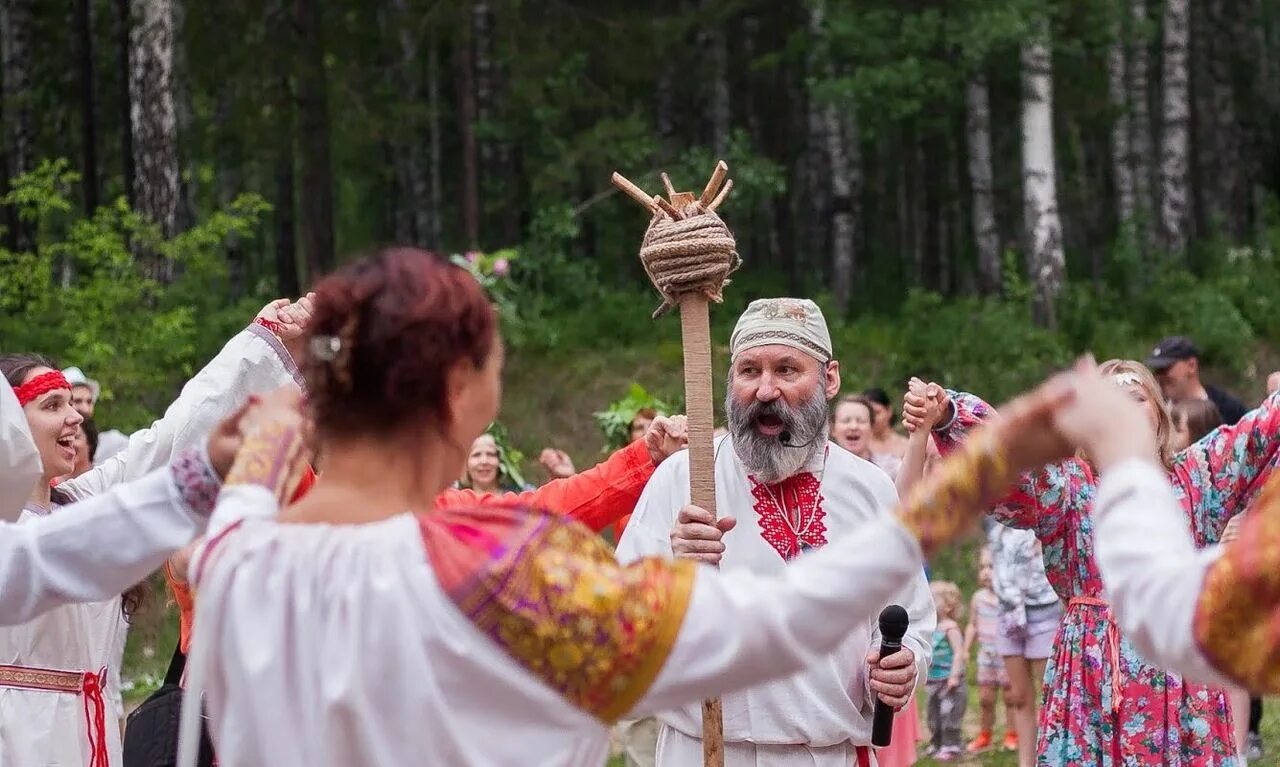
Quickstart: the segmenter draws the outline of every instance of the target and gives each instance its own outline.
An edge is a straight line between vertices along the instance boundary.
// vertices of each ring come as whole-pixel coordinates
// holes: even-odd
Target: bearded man
[[[782,571],[792,559],[893,511],[898,495],[885,472],[828,441],[828,403],[840,391],[840,374],[823,314],[811,300],[779,298],[753,301],[740,318],[732,335],[726,406],[730,434],[715,441],[715,474],[718,520],[690,503],[688,453],[677,453],[658,468],[643,493],[616,553],[622,563],[652,555],[684,557],[761,574]],[[725,767],[842,767],[871,765],[870,742],[875,696],[899,709],[916,688],[919,670],[927,669],[936,614],[923,572],[900,590],[894,601],[906,608],[911,622],[900,652],[880,660],[878,627],[873,616],[832,655],[815,658],[807,670],[787,679],[723,697]],[[700,705],[661,714],[656,759],[657,767],[695,767],[702,764]]]

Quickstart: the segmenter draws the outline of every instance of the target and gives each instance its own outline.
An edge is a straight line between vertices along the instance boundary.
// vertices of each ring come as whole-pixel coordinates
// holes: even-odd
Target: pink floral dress
[[[1067,607],[1056,638],[1054,654],[1047,663],[1037,749],[1039,767],[1105,767],[1238,765],[1230,711],[1224,691],[1183,681],[1179,675],[1148,665],[1117,631],[1093,555],[1093,526],[1090,513],[1096,490],[1096,475],[1087,461],[1071,459],[1025,474],[1019,486],[993,514],[1004,525],[1034,530],[1042,544],[1047,577]],[[1280,451],[1280,395],[1274,395],[1234,425],[1220,427],[1175,457],[1170,479],[1199,547],[1217,542],[1228,519],[1248,506],[1277,462]],[[942,454],[954,448],[970,429],[993,414],[993,408],[974,395],[952,392],[956,418],[933,434]]]

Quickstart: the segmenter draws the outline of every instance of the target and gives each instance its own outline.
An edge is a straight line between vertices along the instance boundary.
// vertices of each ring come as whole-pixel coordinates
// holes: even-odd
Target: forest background
[[[638,382],[663,399],[680,399],[678,322],[648,318],[657,301],[636,258],[646,216],[608,183],[615,168],[654,192],[665,169],[682,189],[700,185],[717,157],[728,161],[736,188],[722,210],[746,263],[712,318],[718,345],[749,298],[781,294],[815,296],[827,311],[848,390],[879,384],[894,393],[915,373],[1003,400],[1082,352],[1142,358],[1164,333],[1194,334],[1214,379],[1254,402],[1280,355],[1280,3],[1276,0],[658,0],[640,3],[609,0],[70,0],[0,0],[0,227],[0,350],[45,352],[103,382],[100,424],[128,431],[154,419],[188,377],[270,298],[297,295],[319,274],[382,242],[407,242],[451,254],[471,254],[502,308],[510,356],[503,422],[526,455],[556,444],[585,466],[597,458],[602,440],[591,416]]]

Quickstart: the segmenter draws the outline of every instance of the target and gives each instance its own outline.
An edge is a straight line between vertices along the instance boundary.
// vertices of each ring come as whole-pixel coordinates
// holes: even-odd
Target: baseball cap
[[[1145,364],[1154,371],[1163,371],[1179,361],[1201,356],[1192,338],[1185,336],[1170,336],[1160,341],[1151,353]]]
[[[62,374],[73,387],[77,385],[85,385],[89,387],[95,400],[98,398],[100,391],[99,383],[95,380],[88,378],[80,368],[72,366],[63,370]]]

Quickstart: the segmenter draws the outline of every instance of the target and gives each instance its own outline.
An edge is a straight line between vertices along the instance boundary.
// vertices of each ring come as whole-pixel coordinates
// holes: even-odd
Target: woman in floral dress
[[[1180,676],[1147,664],[1117,630],[1094,558],[1093,527],[1090,514],[1098,479],[1088,459],[1079,456],[1027,474],[1018,488],[994,514],[1005,525],[1033,530],[1041,541],[1048,578],[1067,607],[1046,672],[1037,746],[1037,766],[1046,767],[1093,765],[1100,767],[1167,765],[1171,767],[1234,766],[1239,765],[1227,697],[1223,690],[1184,682]],[[1228,520],[1247,507],[1276,463],[1280,452],[1280,395],[1274,395],[1234,425],[1220,427],[1175,456],[1172,425],[1153,375],[1139,362],[1113,360],[1101,365],[1101,372],[1147,407],[1165,468],[1199,547],[1217,542]],[[933,432],[942,453],[954,449],[972,427],[994,415],[994,409],[972,394],[949,392],[951,418]],[[908,407],[918,413],[921,404],[908,397]]]

